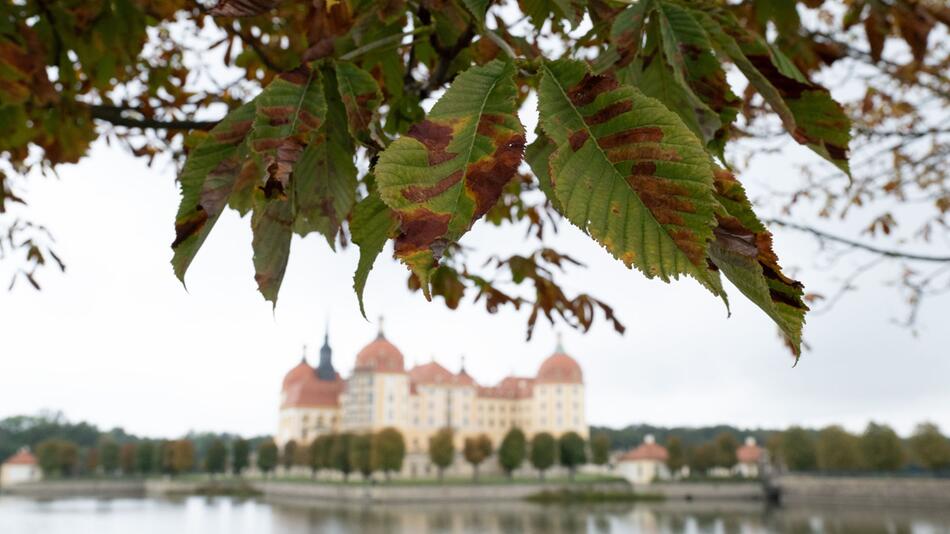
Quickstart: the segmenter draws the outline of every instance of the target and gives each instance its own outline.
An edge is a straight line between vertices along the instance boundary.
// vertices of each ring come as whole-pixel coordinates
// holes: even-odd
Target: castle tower
[[[320,355],[319,364],[316,369],[316,375],[321,380],[335,380],[337,375],[332,363],[332,350],[329,344],[328,335],[329,325],[327,324],[325,335],[324,343],[320,350]]]

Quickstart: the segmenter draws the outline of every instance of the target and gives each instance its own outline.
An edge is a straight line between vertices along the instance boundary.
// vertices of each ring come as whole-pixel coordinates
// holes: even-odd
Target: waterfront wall
[[[544,483],[528,481],[508,484],[488,484],[472,485],[456,483],[439,484],[354,484],[297,482],[282,480],[264,481],[257,479],[223,479],[215,482],[216,490],[236,489],[258,491],[268,498],[301,502],[322,500],[362,502],[418,502],[505,501],[522,499],[542,492],[575,491],[618,494],[631,492],[642,497],[661,497],[670,502],[760,501],[765,498],[762,486],[754,482],[705,482],[701,483],[671,482],[632,486],[622,481],[580,483],[552,482]],[[783,505],[881,506],[950,508],[950,479],[908,478],[823,477],[798,475],[786,475],[773,480]],[[208,480],[152,479],[146,480],[100,479],[96,480],[61,480],[26,483],[3,488],[3,493],[38,498],[82,497],[132,497],[148,495],[193,494],[209,489]]]
[[[263,492],[265,497],[283,500],[319,500],[385,502],[395,503],[406,502],[506,501],[523,499],[544,492],[573,491],[586,491],[604,493],[627,493],[632,490],[626,482],[607,482],[572,484],[568,483],[516,483],[499,485],[489,484],[481,485],[471,484],[421,485],[385,485],[377,484],[357,485],[293,483],[275,481],[254,483],[255,488]]]
[[[94,480],[60,480],[23,483],[2,488],[4,493],[43,499],[48,498],[77,497],[100,497],[141,496],[145,494],[146,481],[141,479],[127,480],[118,479],[114,480],[102,479]]]
[[[792,475],[786,475],[776,479],[775,483],[779,490],[782,504],[794,505],[801,504],[855,505],[919,506],[950,508],[950,479],[867,477],[835,477]]]
[[[687,482],[663,482],[644,485],[634,485],[634,491],[639,494],[649,494],[662,497],[668,500],[729,500],[733,501],[740,500],[750,501],[763,500],[766,496],[761,482]]]

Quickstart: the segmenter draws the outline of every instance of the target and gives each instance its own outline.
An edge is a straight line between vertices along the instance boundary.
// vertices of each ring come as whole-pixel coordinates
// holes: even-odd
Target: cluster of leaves
[[[181,279],[225,207],[250,215],[257,284],[267,300],[276,301],[294,236],[319,232],[333,248],[356,243],[361,255],[353,282],[359,301],[376,258],[390,240],[397,258],[410,269],[409,286],[454,308],[467,293],[493,313],[504,305],[530,309],[528,334],[540,315],[587,330],[597,309],[622,332],[623,328],[608,304],[588,294],[567,295],[554,278],[562,266],[579,263],[543,245],[535,252],[490,260],[485,272],[475,272],[460,241],[478,220],[497,225],[526,225],[538,240],[566,218],[628,267],[665,281],[688,275],[724,301],[723,275],[774,320],[794,353],[799,354],[805,311],[802,285],[782,272],[767,227],[756,216],[724,148],[758,117],[776,117],[789,137],[830,163],[836,174],[850,180],[851,107],[840,106],[816,79],[821,69],[852,54],[844,44],[809,30],[808,18],[828,19],[837,7],[845,27],[864,25],[871,61],[883,60],[886,36],[899,35],[911,49],[915,67],[892,68],[895,79],[940,81],[941,67],[923,61],[932,28],[948,19],[946,6],[923,0],[770,1],[596,0],[561,2],[302,0],[221,0],[211,8],[193,0],[124,0],[86,3],[25,0],[5,12],[0,23],[0,118],[17,127],[0,134],[0,152],[14,171],[27,171],[29,146],[39,149],[42,167],[77,160],[97,135],[93,118],[121,128],[110,133],[143,157],[184,150],[189,155],[181,173],[182,202],[176,219],[173,266]],[[183,67],[185,54],[218,52],[236,79],[211,89],[195,78],[214,75]],[[531,144],[519,117],[530,95],[537,95],[539,124]],[[232,110],[219,122],[196,121],[195,112],[222,103]],[[866,118],[879,108],[880,90],[861,111]],[[203,28],[212,28],[215,42],[194,44]],[[552,38],[564,46],[544,46]]]
[[[440,292],[451,307],[458,302],[459,275],[439,268],[441,259],[477,221],[496,205],[523,161],[526,137],[517,113],[522,87],[535,89],[539,98],[540,130],[528,154],[532,169],[551,206],[628,266],[667,281],[687,274],[725,301],[720,272],[776,321],[797,355],[805,310],[801,284],[783,275],[772,248],[770,234],[756,217],[740,184],[724,166],[721,153],[739,108],[721,63],[732,61],[777,112],[792,137],[847,172],[848,118],[823,87],[808,80],[789,59],[761,36],[743,27],[726,7],[716,4],[645,0],[622,9],[602,7],[604,51],[593,67],[579,60],[523,58],[486,25],[481,10],[456,15],[499,44],[510,56],[474,65],[458,74],[429,112],[392,141],[381,118],[386,80],[342,38],[333,41],[335,55],[280,74],[254,99],[233,111],[194,146],[181,176],[183,199],[176,224],[174,267],[181,278],[225,205],[251,213],[256,280],[264,297],[275,301],[289,255],[291,236],[319,232],[334,246],[345,222],[362,255],[355,282],[360,300],[368,271],[386,241],[392,238],[396,257],[408,266],[427,299]],[[595,300],[572,302],[542,276],[536,260],[518,256],[497,263],[509,267],[516,282],[531,277],[538,291],[530,323],[538,314],[569,311],[586,329],[594,302],[612,317],[610,308]],[[465,273],[485,295],[488,308],[518,302]],[[370,172],[358,179],[354,162],[357,146],[373,153]],[[234,15],[255,15],[249,4],[224,2],[217,10]],[[411,11],[396,16],[439,22],[447,14],[421,16]],[[351,18],[348,35],[373,13]],[[326,12],[346,11],[348,3],[337,3]]]
[[[806,210],[810,204],[819,218],[861,218],[860,238],[841,237],[841,232],[820,230],[813,224],[785,224],[788,228],[809,232],[819,239],[831,265],[853,250],[860,263],[818,312],[829,310],[843,295],[857,287],[857,279],[880,266],[897,263],[892,285],[905,294],[911,310],[900,323],[914,328],[920,303],[925,296],[938,294],[950,288],[947,267],[950,255],[911,253],[900,249],[911,241],[933,248],[949,227],[946,215],[950,212],[950,175],[946,161],[950,153],[950,76],[950,43],[946,38],[950,22],[950,9],[946,2],[923,0],[872,1],[852,0],[844,2],[803,2],[817,9],[802,15],[782,2],[746,1],[736,13],[744,25],[760,30],[775,28],[774,45],[788,55],[799,69],[810,76],[820,76],[839,87],[844,109],[853,122],[854,153],[851,159],[852,177],[832,174],[808,161],[799,164],[803,181],[792,188],[772,187],[770,198],[780,201],[783,213],[799,219],[810,215]],[[748,125],[744,133],[756,139],[767,139],[773,131],[767,119],[768,111],[748,94],[742,106]],[[885,248],[865,244],[867,238],[887,240],[901,247]],[[770,152],[768,145],[758,144],[749,157]]]

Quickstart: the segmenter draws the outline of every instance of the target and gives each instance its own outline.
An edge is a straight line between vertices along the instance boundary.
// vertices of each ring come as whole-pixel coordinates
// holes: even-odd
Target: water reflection
[[[522,502],[429,504],[346,504],[326,502],[189,497],[181,499],[61,499],[48,502],[3,496],[0,500],[0,531],[4,534],[36,533],[55,534],[154,532],[181,534],[227,534],[394,533],[432,534],[507,533],[544,534],[579,533],[612,534],[740,534],[765,533],[824,534],[950,534],[950,511],[871,508],[768,508],[756,503],[688,503],[682,502],[594,505],[536,505]]]
[[[930,510],[839,508],[768,508],[756,503],[657,503],[597,505],[537,505],[519,502],[483,504],[426,504],[400,505],[394,504],[350,505],[271,501],[281,521],[279,531],[306,532],[359,532],[468,533],[505,533],[554,534],[583,532],[601,534],[631,533],[636,534],[671,534],[675,533],[716,534],[776,533],[839,534],[950,534],[950,512]]]

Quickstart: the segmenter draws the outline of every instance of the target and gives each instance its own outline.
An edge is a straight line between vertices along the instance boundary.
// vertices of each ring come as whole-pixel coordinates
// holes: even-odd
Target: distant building
[[[763,458],[764,449],[758,446],[754,437],[750,436],[746,438],[744,445],[739,447],[736,452],[737,462],[732,471],[735,475],[747,478],[757,478],[760,474],[760,464]]]
[[[465,437],[486,433],[496,448],[510,428],[519,427],[529,437],[544,430],[558,436],[573,430],[587,440],[589,432],[585,412],[585,394],[582,371],[575,359],[565,353],[559,341],[555,352],[542,362],[536,375],[532,377],[507,376],[493,386],[480,386],[464,367],[464,358],[459,372],[452,372],[434,360],[406,370],[403,354],[384,334],[381,327],[377,337],[357,353],[354,369],[345,380],[334,370],[328,335],[321,350],[319,366],[311,367],[304,359],[287,373],[283,381],[276,442],[281,446],[291,440],[306,444],[320,434],[343,431],[366,432],[393,426],[404,435],[409,454],[426,452],[429,438],[439,430],[448,427],[455,431],[457,446],[461,447]]]
[[[659,480],[670,480],[671,475],[666,463],[669,457],[669,453],[665,447],[656,443],[653,435],[647,435],[642,444],[622,455],[619,459],[617,469],[620,474],[633,484],[647,484]]]
[[[19,451],[7,459],[0,467],[0,486],[9,486],[26,482],[38,481],[43,477],[37,461],[36,457],[25,448]]]

